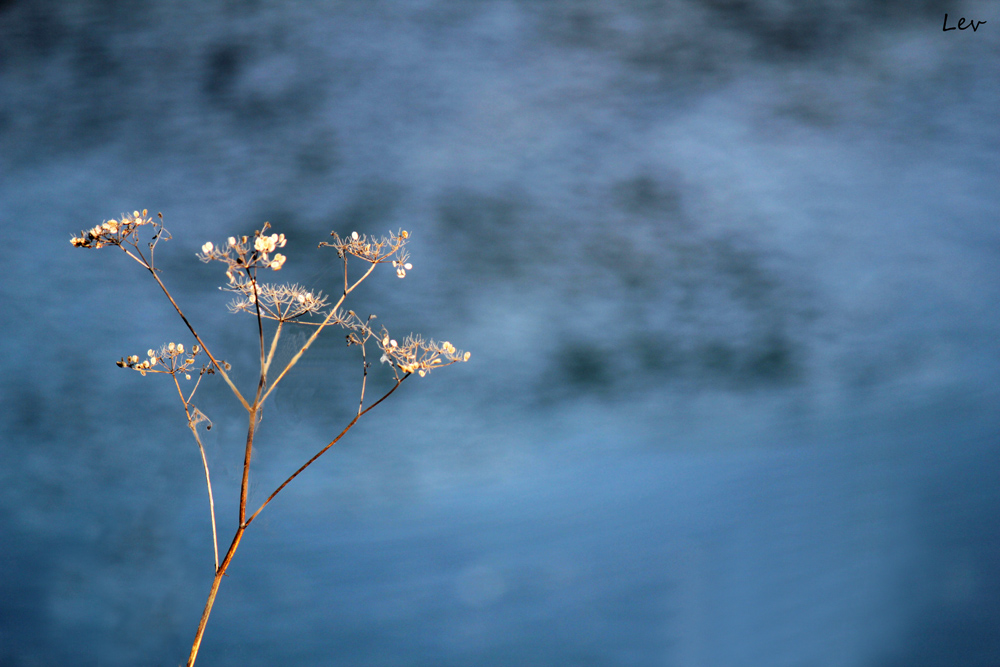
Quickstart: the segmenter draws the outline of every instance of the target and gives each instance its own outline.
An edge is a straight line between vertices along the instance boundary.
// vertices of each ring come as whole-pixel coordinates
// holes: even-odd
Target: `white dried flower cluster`
[[[391,263],[396,270],[397,276],[401,279],[405,277],[406,271],[412,269],[412,264],[408,262],[404,263],[395,260]]]
[[[106,245],[120,245],[124,242],[129,241],[134,244],[136,240],[135,233],[140,226],[152,224],[158,224],[148,217],[148,211],[145,209],[141,211],[134,211],[131,215],[123,213],[119,220],[109,220],[88,230],[81,231],[80,236],[71,237],[71,244],[76,247],[95,248],[100,248]]]
[[[259,305],[261,317],[282,322],[289,322],[307,315],[325,315],[324,310],[328,304],[328,298],[320,292],[309,290],[297,284],[274,285],[256,283],[256,297],[253,282],[237,276],[226,289],[241,295],[228,305],[231,313],[246,312],[256,314]]]
[[[331,232],[334,242],[320,242],[320,247],[326,246],[335,248],[341,258],[351,255],[374,264],[391,261],[396,270],[399,277],[404,277],[407,270],[412,269],[412,265],[407,262],[408,256],[404,248],[406,242],[410,234],[405,230],[401,230],[396,234],[391,233],[386,237],[374,238],[354,231],[346,238],[342,238],[335,232]]]
[[[381,363],[390,363],[396,371],[408,374],[415,373],[422,377],[434,369],[442,368],[457,362],[465,362],[470,359],[471,353],[458,350],[448,341],[438,343],[432,340],[425,342],[421,336],[412,334],[407,336],[401,345],[390,337],[384,327],[378,344],[383,353]]]
[[[186,379],[191,379],[190,373],[193,369],[197,356],[203,349],[196,343],[187,354],[184,345],[179,343],[169,342],[158,349],[147,349],[146,358],[141,359],[137,354],[122,359],[115,363],[120,367],[125,367],[139,371],[143,376],[147,372],[172,374],[183,373]],[[206,365],[197,371],[201,374],[214,374],[214,368],[210,365]],[[230,369],[229,363],[222,363],[226,370]]]
[[[201,252],[197,255],[202,262],[219,261],[227,265],[226,274],[231,284],[237,281],[237,276],[242,275],[245,270],[253,268],[266,268],[278,271],[282,268],[287,258],[283,254],[274,252],[278,248],[283,248],[288,241],[283,234],[265,234],[270,227],[270,223],[265,223],[263,229],[255,232],[253,236],[229,237],[225,246],[217,246],[210,241],[202,245]]]

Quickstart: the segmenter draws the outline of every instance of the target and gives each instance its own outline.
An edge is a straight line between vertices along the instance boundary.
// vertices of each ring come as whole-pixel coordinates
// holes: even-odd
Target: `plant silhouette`
[[[375,239],[354,232],[344,238],[332,231],[333,241],[319,243],[320,248],[333,248],[344,271],[340,296],[331,306],[330,297],[295,284],[272,284],[259,281],[260,271],[280,271],[288,258],[278,251],[288,244],[284,234],[270,233],[269,222],[251,235],[229,237],[224,244],[204,243],[198,256],[201,261],[223,263],[227,280],[223,288],[236,294],[228,309],[234,313],[246,313],[254,316],[259,347],[259,372],[255,390],[248,399],[229,377],[230,364],[216,357],[171,295],[154,263],[158,243],[170,239],[161,213],[153,220],[146,209],[106,221],[71,238],[72,246],[84,248],[118,247],[150,273],[196,341],[187,349],[183,343],[170,342],[157,348],[149,348],[145,356],[132,354],[119,360],[116,365],[141,373],[169,376],[182,404],[187,423],[200,451],[208,493],[215,558],[214,577],[186,665],[194,665],[219,587],[248,526],[287,485],[341,439],[361,418],[389,397],[412,374],[422,377],[433,371],[470,358],[470,353],[458,350],[449,342],[436,342],[411,333],[398,343],[385,327],[372,329],[373,314],[363,319],[352,310],[342,310],[345,300],[381,264],[390,264],[400,279],[412,268],[405,246],[410,234],[405,230]],[[333,325],[346,331],[347,344],[360,348],[362,365],[360,396],[354,416],[340,432],[276,488],[257,509],[248,516],[247,505],[251,458],[264,403],[322,332]],[[247,414],[248,423],[239,499],[239,519],[233,539],[220,561],[213,490],[208,462],[198,428],[203,421],[210,430],[212,422],[192,402],[205,375],[220,375]],[[380,366],[389,366],[393,375],[393,384],[381,397],[365,405],[369,368],[368,347],[374,345],[381,353]],[[271,368],[279,340],[288,325],[312,328],[312,332],[282,369]],[[349,257],[368,265],[365,271],[352,282],[348,273]],[[273,333],[265,333],[264,320],[276,322]]]

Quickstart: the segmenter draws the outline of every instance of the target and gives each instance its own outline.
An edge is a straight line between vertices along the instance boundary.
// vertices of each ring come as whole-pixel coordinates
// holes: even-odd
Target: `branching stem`
[[[268,253],[285,245],[284,234],[265,235],[269,222],[256,232],[251,250],[248,236],[232,237],[224,248],[217,248],[209,241],[202,246],[201,259],[227,262],[230,288],[253,302],[257,321],[259,353],[259,377],[252,403],[243,396],[227,373],[228,364],[217,359],[193,327],[165,285],[155,265],[155,250],[159,241],[171,238],[163,225],[146,218],[146,209],[116,221],[110,220],[70,240],[74,246],[90,247],[117,246],[149,272],[197,342],[189,356],[177,361],[184,352],[183,345],[171,343],[157,355],[151,348],[148,360],[140,362],[137,354],[121,360],[117,365],[148,373],[168,373],[173,381],[201,456],[209,499],[215,567],[213,580],[186,665],[193,667],[220,586],[248,526],[284,488],[342,439],[365,415],[388,398],[414,372],[421,374],[469,358],[469,352],[462,356],[449,342],[427,344],[418,336],[408,336],[401,347],[385,332],[377,339],[385,354],[382,361],[390,361],[396,382],[377,400],[365,408],[368,364],[366,343],[375,335],[369,327],[374,314],[363,323],[352,310],[345,317],[339,310],[349,294],[370,276],[377,265],[391,260],[400,278],[411,268],[402,245],[409,234],[404,231],[379,240],[352,232],[351,239],[341,239],[335,232],[336,242],[319,245],[336,248],[343,263],[343,293],[321,322],[300,322],[316,328],[271,383],[269,374],[286,321],[295,320],[305,313],[321,314],[328,297],[302,293],[297,286],[276,288],[256,281],[258,267],[280,270],[286,258],[279,253],[269,260]],[[282,482],[248,518],[247,511],[250,467],[257,430],[267,398],[318,337],[322,330],[331,324],[340,324],[351,330],[347,343],[361,345],[363,371],[357,412],[340,433]],[[213,488],[205,449],[197,425],[209,419],[191,402],[205,374],[218,372],[249,415],[239,498],[239,520],[230,545],[220,562]],[[212,365],[203,365],[190,393],[186,397],[176,374],[182,373],[190,380],[189,370],[201,349],[205,352]],[[348,272],[348,254],[369,263],[367,270],[352,284]],[[155,231],[148,243],[140,246],[135,229],[153,223]],[[268,345],[264,334],[263,318],[276,319],[278,324]],[[247,301],[238,301],[236,310],[249,310]],[[262,292],[267,303],[261,304]]]

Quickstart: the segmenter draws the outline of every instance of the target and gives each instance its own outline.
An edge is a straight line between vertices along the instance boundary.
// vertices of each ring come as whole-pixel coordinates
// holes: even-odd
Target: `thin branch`
[[[266,373],[270,366],[273,360],[279,338],[281,334],[284,321],[278,320],[277,328],[271,342],[270,348],[268,354],[264,367]]]
[[[368,364],[366,360],[364,345],[365,346],[364,340],[362,343],[363,363],[363,376],[357,415],[360,416],[362,412],[366,386]]]
[[[194,386],[191,392],[187,398],[186,403],[190,403],[194,395],[197,390],[204,375],[204,372],[200,372]]]
[[[195,438],[199,448],[204,468],[209,497],[211,521],[213,537],[213,543],[216,571],[219,565],[218,544],[214,502],[214,498],[207,459],[204,447],[197,432],[197,424],[200,420],[195,417],[208,418],[195,407],[195,416],[193,417],[189,408],[191,398],[185,399],[175,372],[170,373],[184,407],[188,422],[188,426]],[[191,396],[195,393],[193,389]]]
[[[210,477],[209,468],[205,451],[203,444],[198,434],[196,423],[189,423],[189,427],[193,434],[198,444],[204,468],[209,497],[215,562],[215,567],[218,571],[219,565],[218,543],[213,491]]]
[[[256,315],[258,326],[260,354],[260,370],[261,376],[259,385],[263,385],[266,373],[265,362],[265,347],[260,302],[260,296],[255,274],[256,274],[256,268],[251,275],[250,269],[245,270],[252,284]]]
[[[175,301],[154,269],[148,265],[144,265],[149,271],[171,303],[189,330],[204,350],[211,361],[246,410],[250,412],[250,406],[229,377],[224,368],[216,359],[212,354],[207,346],[194,329]]]
[[[194,329],[173,298],[158,275],[151,262],[147,262],[144,256],[137,246],[133,244],[137,255],[122,245],[118,246],[130,257],[150,272],[187,327],[206,353],[227,384],[246,410],[250,409],[249,405],[227,374],[224,368],[215,358],[207,346]],[[150,245],[155,248],[155,242]],[[156,238],[158,242],[159,231]]]
[[[369,336],[366,334],[361,341],[361,345],[363,361],[363,376],[358,409],[358,416],[360,416],[362,412],[366,388],[367,372],[369,365],[366,358],[366,343]],[[373,316],[369,315],[366,322],[366,329],[370,331],[369,325]]]
[[[254,519],[271,501],[275,496],[287,486],[290,482],[307,468],[334,445],[358,422],[361,417],[391,395],[410,374],[406,374],[400,379],[396,383],[388,392],[377,401],[366,409],[358,413],[346,427],[342,430],[340,434],[329,443],[304,464],[282,483],[245,522],[244,526],[248,526]]]

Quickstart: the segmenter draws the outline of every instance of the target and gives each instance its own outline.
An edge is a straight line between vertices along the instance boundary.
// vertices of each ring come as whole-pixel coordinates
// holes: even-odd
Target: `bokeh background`
[[[998,386],[1000,17],[996,3],[883,0],[462,1],[362,2],[7,0],[0,2],[0,233],[3,243],[0,468],[0,665],[176,665],[185,659],[212,576],[211,534],[200,460],[169,382],[117,369],[113,361],[171,340],[192,343],[155,284],[118,250],[73,250],[69,236],[128,210],[162,211],[173,239],[157,250],[165,282],[243,387],[253,386],[255,322],[227,312],[222,272],[195,259],[200,244],[271,224],[290,238],[281,278],[332,291],[340,277],[332,251],[315,247],[330,232],[410,230],[413,269],[402,282],[389,269],[375,274],[349,305],[402,335],[413,330],[472,351],[471,362],[410,381],[269,506],[247,534],[219,594],[199,659],[207,665],[664,665],[983,666],[1000,664],[1000,527]],[[252,505],[341,429],[356,404],[361,362],[335,332],[314,346],[266,411],[253,467]],[[218,380],[203,387],[196,402],[216,426],[206,436],[224,549],[235,525],[245,423],[228,390]],[[987,21],[975,31],[942,31],[943,13]]]

